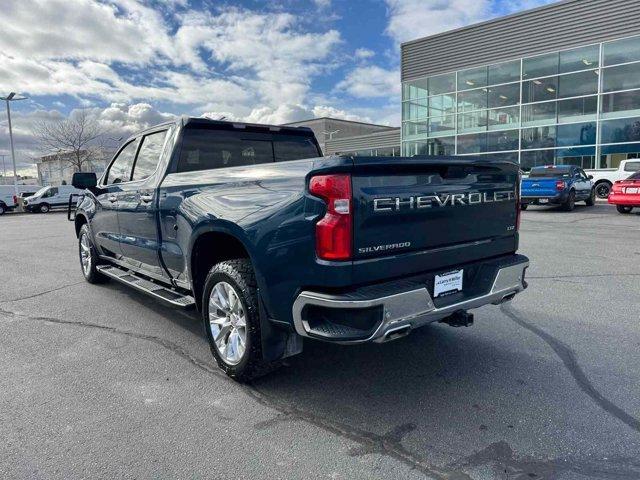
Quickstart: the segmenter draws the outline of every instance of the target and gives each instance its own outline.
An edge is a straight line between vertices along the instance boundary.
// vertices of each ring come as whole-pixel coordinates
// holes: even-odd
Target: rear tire
[[[601,181],[595,185],[595,191],[598,198],[603,199],[607,199],[611,190],[612,186],[612,184],[607,181]]]
[[[527,209],[529,205],[527,204],[521,204],[521,210],[527,210]]]
[[[263,360],[258,291],[252,264],[247,258],[223,261],[213,266],[205,280],[202,302],[202,318],[212,354],[220,368],[230,377],[239,382],[246,382],[275,370],[280,366],[280,362],[267,362]]]
[[[592,188],[590,196],[585,202],[587,206],[594,206],[595,204],[596,197],[595,188]]]
[[[566,202],[562,204],[562,206],[563,210],[568,211],[573,211],[575,207],[575,191],[571,190],[573,191],[570,191],[569,196]]]
[[[79,254],[81,268],[83,275],[87,282],[94,284],[103,283],[109,279],[97,270],[97,267],[101,262],[95,247],[92,242],[90,232],[87,224],[84,224],[81,228],[78,236]]]
[[[50,206],[46,203],[44,203],[39,206],[38,211],[41,213],[48,213],[50,210]]]
[[[617,211],[621,214],[628,214],[632,212],[633,207],[626,206],[622,205],[616,205],[616,207]]]
[[[2,215],[6,212],[6,208],[4,204],[0,204],[0,215]]]

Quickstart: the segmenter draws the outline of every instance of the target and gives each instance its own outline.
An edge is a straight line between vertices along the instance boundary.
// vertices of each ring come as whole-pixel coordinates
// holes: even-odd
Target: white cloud
[[[499,16],[550,3],[554,0],[397,0],[385,0],[388,8],[389,21],[385,32],[398,44],[407,41],[458,28]]]
[[[375,52],[369,49],[365,48],[359,48],[355,50],[355,57],[362,60],[371,58],[375,56]]]
[[[399,71],[395,69],[389,70],[376,66],[362,66],[354,69],[348,74],[344,80],[338,83],[337,89],[345,91],[351,95],[358,98],[385,97],[394,98],[399,96],[400,92],[400,78]]]

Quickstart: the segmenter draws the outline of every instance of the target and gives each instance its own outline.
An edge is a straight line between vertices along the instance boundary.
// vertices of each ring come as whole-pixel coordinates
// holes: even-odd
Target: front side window
[[[155,172],[160,159],[167,131],[163,131],[144,136],[142,142],[135,164],[133,176],[133,180],[141,180],[147,178]]]
[[[133,166],[138,144],[138,139],[132,141],[123,148],[113,162],[109,170],[106,183],[108,185],[130,181]]]

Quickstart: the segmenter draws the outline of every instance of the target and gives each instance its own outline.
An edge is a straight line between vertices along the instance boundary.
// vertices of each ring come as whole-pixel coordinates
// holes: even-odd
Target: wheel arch
[[[77,213],[74,222],[76,237],[79,237],[80,233],[80,229],[81,229],[83,225],[88,224],[88,220],[86,216],[82,213]]]
[[[205,279],[212,266],[219,262],[235,258],[245,258],[249,259],[254,269],[257,281],[260,286],[258,270],[250,245],[243,230],[234,225],[216,224],[206,224],[195,229],[190,241],[188,259],[189,277],[196,304],[200,308]]]

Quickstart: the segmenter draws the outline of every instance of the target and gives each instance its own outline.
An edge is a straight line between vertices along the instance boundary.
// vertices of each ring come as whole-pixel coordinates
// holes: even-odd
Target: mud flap
[[[303,349],[303,339],[291,329],[289,330],[276,324],[269,319],[260,294],[258,295],[259,303],[259,312],[261,333],[262,351],[262,356],[265,361],[270,362],[285,358],[301,353]]]

